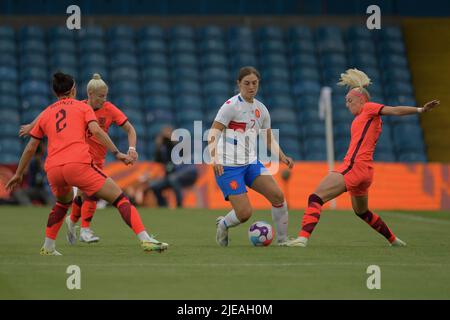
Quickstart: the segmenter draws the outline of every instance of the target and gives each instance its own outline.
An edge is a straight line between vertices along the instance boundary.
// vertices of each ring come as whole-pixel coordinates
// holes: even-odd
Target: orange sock
[[[76,196],[72,204],[71,215],[70,213],[70,218],[73,223],[77,223],[81,215],[82,200],[81,196]]]
[[[368,224],[376,231],[385,237],[388,241],[392,243],[396,238],[395,236],[386,224],[377,214],[373,213],[369,210],[363,214],[358,216],[362,219]]]
[[[90,226],[91,221],[96,210],[97,201],[90,199],[86,199],[83,203],[81,209],[81,216],[82,220],[81,225],[82,228],[89,228]]]
[[[145,230],[145,228],[142,222],[139,214],[137,210],[130,202],[126,196],[122,193],[114,202],[113,204],[119,211],[123,219],[127,225],[131,227],[136,235]]]
[[[46,237],[55,240],[57,236],[59,230],[64,220],[64,218],[71,204],[72,203],[65,204],[61,204],[63,203],[56,202],[55,206],[52,209],[51,213],[49,214],[48,221],[46,229]]]
[[[299,237],[309,238],[320,218],[321,210],[323,204],[323,200],[315,194],[311,194],[308,199],[308,207],[305,212],[302,221],[302,228],[299,233]]]

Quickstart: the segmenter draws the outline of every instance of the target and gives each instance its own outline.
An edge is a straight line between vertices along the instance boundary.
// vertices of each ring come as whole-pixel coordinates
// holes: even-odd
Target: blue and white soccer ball
[[[264,221],[258,221],[256,222],[255,222],[249,227],[248,232],[249,239],[251,244],[255,246],[269,246],[271,243],[274,237],[274,230],[270,224]]]

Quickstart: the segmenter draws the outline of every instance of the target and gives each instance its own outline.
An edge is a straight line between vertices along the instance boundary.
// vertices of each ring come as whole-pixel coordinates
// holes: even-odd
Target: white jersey
[[[246,102],[239,94],[231,98],[224,103],[218,112],[215,121],[221,123],[227,128],[220,138],[217,147],[217,154],[219,163],[228,166],[241,166],[257,161],[257,139],[260,129],[270,129],[271,124],[270,115],[265,105],[256,99],[251,103]]]

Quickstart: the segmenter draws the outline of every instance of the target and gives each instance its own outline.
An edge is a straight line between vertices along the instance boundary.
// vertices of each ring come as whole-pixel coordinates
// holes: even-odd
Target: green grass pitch
[[[308,248],[262,247],[252,247],[247,238],[247,229],[252,221],[260,220],[271,222],[270,211],[256,211],[249,222],[230,230],[230,246],[225,248],[218,247],[215,242],[215,218],[226,211],[196,210],[170,210],[141,208],[140,213],[149,232],[170,244],[169,250],[163,254],[142,252],[135,236],[113,208],[98,210],[91,226],[101,238],[100,243],[68,245],[65,239],[66,228],[64,224],[57,239],[57,248],[64,256],[39,256],[49,208],[1,207],[0,242],[0,299],[264,299],[450,299],[450,212],[378,212],[396,234],[409,245],[405,248],[390,248],[385,240],[351,212],[337,211],[324,211],[321,220],[312,237]],[[81,290],[69,290],[65,283],[70,275],[65,272],[70,264],[81,268]],[[381,289],[368,290],[367,285],[367,268],[371,265],[378,265],[381,270]],[[302,212],[290,211],[289,235],[297,234]]]

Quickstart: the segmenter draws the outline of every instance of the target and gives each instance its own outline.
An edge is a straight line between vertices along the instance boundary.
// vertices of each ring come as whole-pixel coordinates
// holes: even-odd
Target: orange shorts
[[[347,163],[342,164],[335,172],[343,174],[347,190],[351,195],[356,196],[363,196],[368,194],[368,190],[372,182],[373,178],[374,170],[372,164],[363,162],[356,162],[351,165]]]
[[[79,163],[70,163],[52,168],[47,171],[47,178],[53,194],[57,197],[67,194],[72,188],[74,186],[80,189],[81,191],[89,196],[93,195],[100,190],[108,177],[98,167],[93,164]]]

